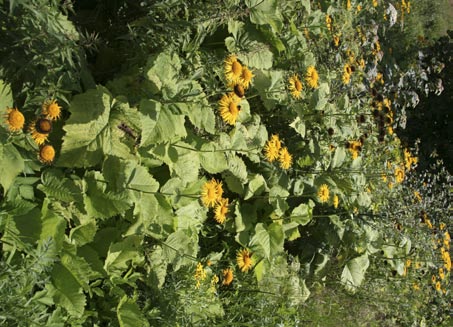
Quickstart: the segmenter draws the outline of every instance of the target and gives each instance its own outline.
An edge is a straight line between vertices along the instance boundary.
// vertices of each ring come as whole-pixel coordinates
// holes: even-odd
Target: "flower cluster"
[[[269,162],[273,162],[278,159],[281,168],[286,170],[291,167],[293,158],[286,147],[282,147],[281,141],[278,135],[272,135],[270,139],[266,143],[264,149],[264,153],[266,158]]]

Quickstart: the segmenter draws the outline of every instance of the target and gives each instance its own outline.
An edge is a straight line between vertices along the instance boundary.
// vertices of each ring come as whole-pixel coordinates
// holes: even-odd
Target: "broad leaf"
[[[56,164],[67,167],[87,167],[96,165],[102,161],[104,154],[115,155],[124,158],[131,157],[131,149],[120,140],[123,135],[118,127],[123,121],[129,108],[126,104],[117,103],[103,86],[99,86],[98,88],[89,90],[85,93],[78,95],[74,97],[69,109],[71,114],[64,127],[66,134],[63,139],[63,143],[60,155]]]
[[[125,238],[121,242],[115,243],[110,245],[107,256],[105,260],[104,267],[105,271],[111,275],[115,275],[120,276],[129,268],[129,264],[133,266],[139,264],[143,261],[143,257],[141,247],[142,236],[133,235]]]
[[[246,0],[245,2],[250,11],[250,22],[261,25],[267,24],[271,25],[275,32],[279,32],[283,25],[283,19],[281,14],[278,9],[278,0]]]
[[[367,254],[363,254],[362,256],[354,258],[347,263],[344,268],[341,277],[341,281],[344,285],[345,289],[352,293],[356,292],[357,289],[361,284],[364,278],[365,273],[370,263],[369,259]]]
[[[155,93],[162,92],[164,99],[172,99],[177,93],[177,83],[179,72],[181,68],[180,60],[177,54],[168,52],[162,52],[160,54],[153,56],[148,60],[146,69],[147,71],[146,76],[153,86],[151,91]]]
[[[0,169],[0,183],[3,187],[5,194],[10,187],[13,183],[15,178],[24,170],[24,161],[20,154],[17,150],[12,144],[8,143],[9,144],[0,144],[0,156],[1,160]]]
[[[117,307],[117,314],[119,325],[121,327],[136,327],[138,326],[145,327],[149,326],[149,323],[146,319],[143,313],[140,309],[136,302],[132,299],[127,297],[125,294],[120,301]]]
[[[57,262],[53,268],[51,275],[51,283],[47,284],[46,287],[53,298],[56,305],[62,307],[67,310],[69,314],[76,317],[80,317],[83,315],[86,302],[86,298],[82,291],[82,287],[80,285],[67,268]]]

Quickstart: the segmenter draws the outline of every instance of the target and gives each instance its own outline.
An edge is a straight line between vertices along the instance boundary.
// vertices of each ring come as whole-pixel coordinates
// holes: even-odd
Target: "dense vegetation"
[[[0,323],[7,326],[337,326],[340,321],[346,326],[447,326],[451,324],[450,247],[452,177],[449,106],[451,98],[451,39],[445,34],[451,17],[447,1],[353,1],[267,0],[179,1],[112,1],[0,0],[0,245]]]

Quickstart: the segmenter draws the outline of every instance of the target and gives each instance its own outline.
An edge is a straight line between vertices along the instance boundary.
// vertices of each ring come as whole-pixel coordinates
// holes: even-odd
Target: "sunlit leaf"
[[[0,144],[0,155],[1,159],[0,172],[0,183],[3,187],[5,193],[6,193],[14,181],[15,178],[23,171],[24,167],[24,161],[22,157],[15,147],[10,143],[6,144]]]
[[[119,324],[120,327],[133,327],[140,326],[145,327],[149,326],[149,322],[146,319],[143,313],[140,309],[135,300],[127,297],[127,295],[124,295],[119,302],[116,310]]]
[[[115,101],[104,87],[99,86],[95,89],[91,89],[84,93],[74,97],[69,109],[71,114],[64,127],[66,134],[63,139],[63,143],[60,155],[57,161],[58,166],[73,167],[86,167],[93,166],[101,162],[105,154],[114,155],[124,158],[131,157],[131,149],[121,141],[122,134],[118,127],[119,124],[123,122],[124,116],[128,106]]]
[[[82,291],[82,287],[73,276],[67,268],[57,262],[53,268],[51,275],[51,283],[47,284],[46,288],[48,289],[49,293],[53,298],[56,305],[62,307],[75,317],[80,317],[83,315],[86,302],[86,298]]]
[[[345,289],[352,293],[356,292],[358,287],[362,284],[365,274],[366,270],[367,270],[370,263],[369,259],[367,254],[363,254],[363,255],[355,258],[348,261],[343,270],[341,277],[341,281],[344,285]]]

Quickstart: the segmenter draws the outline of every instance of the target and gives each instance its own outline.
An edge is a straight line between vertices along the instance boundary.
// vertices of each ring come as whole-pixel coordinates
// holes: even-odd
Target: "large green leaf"
[[[132,191],[133,194],[137,192],[146,192],[150,193],[158,191],[159,186],[158,182],[153,178],[146,167],[140,165],[134,160],[125,160],[114,156],[110,156],[104,161],[102,169],[104,178],[108,184],[108,188],[116,192],[120,192],[125,190]]]
[[[105,260],[104,267],[105,271],[111,275],[115,275],[120,276],[129,268],[129,265],[136,265],[141,263],[144,260],[141,249],[142,236],[132,235],[127,237],[126,237],[120,242],[115,243],[110,245],[107,256]]]
[[[60,262],[77,282],[88,293],[90,290],[89,282],[94,279],[102,277],[100,273],[93,270],[85,259],[77,254],[77,250],[75,245],[65,244],[64,250],[62,252],[60,256]]]
[[[295,222],[303,226],[309,223],[312,219],[312,213],[314,205],[314,203],[310,200],[308,204],[303,203],[298,206],[292,210],[291,217],[290,217],[292,222]]]
[[[80,285],[68,269],[59,263],[56,263],[53,268],[51,275],[51,283],[47,284],[46,287],[53,298],[56,305],[62,307],[67,310],[69,314],[78,318],[83,315],[86,302],[86,298]]]
[[[370,263],[369,259],[367,254],[362,254],[364,255],[355,258],[347,262],[343,270],[341,277],[341,281],[344,285],[345,289],[352,293],[356,292],[358,287],[360,286],[363,281],[365,274],[366,270],[367,270]]]
[[[88,171],[84,179],[85,179],[87,189],[84,195],[84,203],[87,213],[91,216],[97,218],[108,218],[118,214],[123,213],[132,205],[130,197],[130,192],[125,191],[121,192],[115,192],[108,189],[108,185],[101,173],[96,171]]]
[[[36,187],[43,192],[49,197],[55,198],[57,200],[65,202],[82,202],[82,191],[80,182],[78,186],[74,180],[66,177],[64,175],[60,170],[56,169],[46,169],[41,176],[41,184]]]
[[[140,119],[142,132],[141,133],[141,141],[140,146],[146,146],[154,143],[155,141],[153,137],[153,132],[158,120],[161,109],[161,103],[151,99],[143,99],[139,105],[139,110],[138,115]]]
[[[117,309],[117,316],[120,327],[135,327],[139,326],[141,327],[145,327],[149,326],[149,322],[146,319],[143,313],[140,309],[135,300],[127,297],[127,295],[124,295],[118,304]]]
[[[167,51],[153,56],[148,60],[146,68],[146,76],[153,86],[151,91],[155,93],[160,91],[165,99],[171,99],[178,93],[177,84],[179,72],[181,68],[180,60],[177,54]]]
[[[200,158],[198,152],[189,144],[183,142],[179,142],[172,145],[168,144],[161,144],[154,149],[153,154],[159,159],[165,162],[168,166],[172,177],[178,177],[186,183],[193,182],[198,180],[198,174],[200,166]]]
[[[312,96],[310,100],[310,107],[314,109],[315,110],[324,110],[324,109],[328,102],[328,97],[330,93],[330,89],[328,84],[326,83],[321,83],[318,88],[314,91]]]
[[[198,240],[197,235],[192,234],[192,237],[187,234],[184,230],[178,230],[171,234],[170,234],[163,244],[163,256],[167,262],[172,264],[175,271],[180,269],[181,265],[186,265],[193,264],[192,258],[196,257],[198,250]]]
[[[279,32],[283,25],[283,19],[281,14],[278,8],[278,0],[246,0],[245,2],[250,11],[250,21],[255,24],[262,25],[268,24],[271,25],[275,32]]]
[[[219,146],[213,142],[209,142],[211,143],[206,143],[202,145],[201,150],[199,153],[201,166],[209,173],[214,174],[219,173],[227,169],[228,169],[228,165],[226,157],[224,152],[219,150]]]
[[[248,186],[247,184],[246,193],[244,199],[245,200],[249,199],[255,195],[259,195],[263,193],[263,192],[267,190],[267,185],[265,180],[263,176],[259,174],[254,174],[256,175],[250,176]]]
[[[283,251],[284,233],[281,225],[277,223],[273,223],[267,227],[262,223],[258,223],[255,227],[255,233],[251,240],[251,246],[253,251],[263,255],[266,259],[271,259],[271,255],[275,255]]]
[[[6,110],[8,107],[12,107],[13,103],[13,99],[11,91],[10,86],[0,79],[0,113],[1,115],[6,114]]]
[[[132,157],[131,148],[122,142],[121,138],[124,134],[119,130],[118,126],[126,120],[127,114],[132,114],[127,104],[120,103],[113,99],[106,88],[99,86],[95,89],[91,89],[84,93],[74,97],[69,109],[71,114],[64,127],[66,134],[63,139],[63,143],[60,155],[56,164],[67,167],[86,167],[93,166],[101,162],[105,154],[114,155],[124,158]]]
[[[148,142],[155,144],[170,141],[177,141],[187,136],[187,133],[185,127],[185,122],[184,115],[180,114],[176,114],[172,112],[168,105],[166,105],[161,108],[159,116],[155,127],[152,131],[148,137]]]
[[[15,178],[24,170],[24,161],[20,154],[17,150],[12,144],[8,143],[9,144],[0,144],[0,156],[1,160],[0,169],[0,183],[3,187],[5,194],[10,187],[13,183]]]

